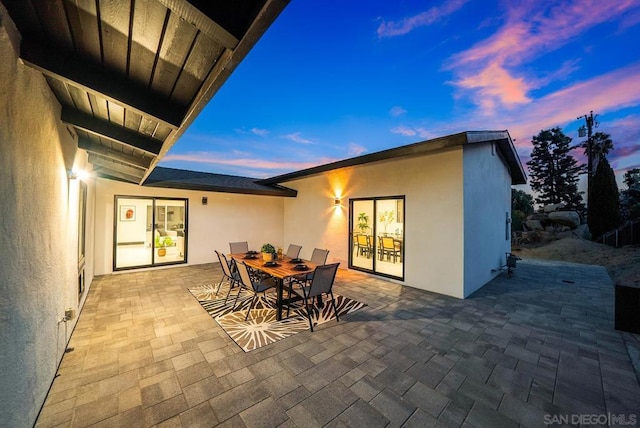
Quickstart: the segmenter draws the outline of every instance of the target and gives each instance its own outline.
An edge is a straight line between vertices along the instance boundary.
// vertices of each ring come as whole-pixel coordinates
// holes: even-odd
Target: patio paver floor
[[[173,427],[220,426],[274,427],[279,426],[411,426],[536,427],[567,418],[570,425],[589,417],[600,424],[610,416],[640,420],[640,385],[624,340],[637,341],[639,337],[613,329],[614,287],[603,267],[530,260],[519,262],[512,279],[502,274],[465,301],[342,270],[337,274],[336,292],[366,303],[367,307],[309,332],[304,332],[245,354],[195,300],[186,288],[217,282],[222,275],[218,263],[96,277],[69,345],[75,350],[65,354],[36,426],[169,426]]]

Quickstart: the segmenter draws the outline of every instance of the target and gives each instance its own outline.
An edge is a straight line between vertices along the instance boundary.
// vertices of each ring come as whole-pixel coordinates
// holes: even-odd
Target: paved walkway
[[[104,276],[96,279],[69,345],[75,349],[66,354],[37,424],[41,426],[156,426],[168,427],[227,426],[231,427],[404,426],[535,427],[586,424],[617,425],[640,420],[640,386],[621,333],[613,329],[614,286],[603,267],[522,260],[511,279],[503,274],[465,301],[394,284],[355,272],[339,271],[336,292],[369,304],[366,308],[335,321],[245,354],[204,311],[186,288],[218,281],[222,273],[216,264]],[[626,334],[637,342],[638,336]]]

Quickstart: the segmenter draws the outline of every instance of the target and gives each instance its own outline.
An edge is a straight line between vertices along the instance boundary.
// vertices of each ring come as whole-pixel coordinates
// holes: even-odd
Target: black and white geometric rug
[[[289,317],[276,321],[276,295],[275,290],[265,296],[260,295],[258,300],[251,310],[249,317],[245,322],[246,312],[254,294],[245,291],[241,293],[234,312],[233,307],[238,288],[232,290],[227,302],[224,301],[228,291],[228,283],[223,283],[216,296],[217,283],[188,289],[201,305],[218,323],[233,340],[246,352],[254,350],[309,329],[308,319],[303,305],[296,306],[292,305]],[[339,317],[365,307],[365,304],[334,293]],[[330,302],[326,302],[321,310],[314,305],[312,309],[312,321],[314,326],[336,319]],[[285,311],[282,316],[287,316]]]

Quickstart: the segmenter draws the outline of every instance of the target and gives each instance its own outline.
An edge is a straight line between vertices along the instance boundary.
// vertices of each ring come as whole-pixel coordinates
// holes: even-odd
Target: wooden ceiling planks
[[[146,87],[150,86],[151,78],[156,60],[156,53],[161,42],[166,18],[170,15],[170,11],[155,0],[136,0],[133,16],[133,24],[131,34],[131,50],[130,55],[132,59],[129,65],[129,77],[138,82]]]
[[[169,98],[182,69],[184,63],[191,49],[197,33],[197,29],[187,22],[183,20],[176,14],[172,13],[169,18],[165,31],[162,44],[159,49],[157,63],[152,77],[151,88]],[[186,107],[186,103],[181,105]]]
[[[184,65],[184,69],[177,82],[172,95],[182,103],[189,106],[193,101],[198,91],[215,64],[225,50],[223,46],[213,43],[204,33],[200,33],[196,39],[190,54]]]
[[[35,9],[37,14],[39,23],[42,27],[42,31],[45,36],[47,41],[60,48],[70,51],[74,50],[73,40],[69,28],[64,5],[62,0],[32,0]]]
[[[96,5],[95,0],[75,0],[72,2],[67,2],[66,9],[69,27],[73,38],[76,54],[86,58],[94,64],[102,64],[102,53],[100,38]]]
[[[112,1],[104,1],[100,3],[101,31],[100,35],[102,39],[103,59],[103,66],[109,70],[124,77],[126,76],[128,64],[130,23],[131,1],[125,1],[116,2]]]

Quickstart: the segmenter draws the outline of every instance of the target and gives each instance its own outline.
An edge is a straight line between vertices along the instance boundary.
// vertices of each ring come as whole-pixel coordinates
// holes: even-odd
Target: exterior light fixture
[[[74,170],[67,170],[67,175],[69,179],[73,180],[77,179],[81,180],[85,180],[89,177],[89,173],[83,170],[78,170],[72,169]]]
[[[207,205],[208,203],[208,197],[204,196],[202,198],[202,205]]]
[[[334,200],[334,206],[336,207],[341,205],[341,199],[339,197],[335,197]]]

